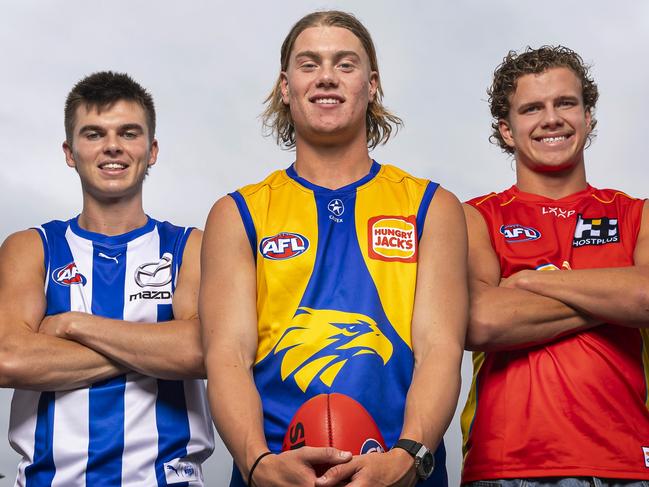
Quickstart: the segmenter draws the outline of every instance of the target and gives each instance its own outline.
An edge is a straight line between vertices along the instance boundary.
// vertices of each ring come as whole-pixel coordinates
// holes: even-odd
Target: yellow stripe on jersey
[[[461,427],[463,439],[462,449],[463,451],[463,457],[465,458],[468,450],[467,448],[467,444],[471,427],[477,410],[477,403],[478,399],[477,394],[477,377],[485,359],[485,352],[473,352],[473,375],[472,382],[466,404],[461,415]]]
[[[356,212],[357,232],[360,249],[369,271],[375,284],[388,319],[405,343],[412,349],[411,330],[411,323],[414,303],[412,297],[415,293],[417,267],[416,262],[417,227],[404,220],[402,216],[412,216],[412,222],[418,213],[420,203],[428,184],[428,180],[416,178],[393,166],[384,165],[378,175],[364,186],[357,188]],[[375,221],[380,225],[377,215],[389,217],[401,215],[401,219],[382,219],[389,225],[406,232],[412,227],[414,242],[412,252],[386,249],[384,255],[387,260],[370,256],[371,240],[373,236],[369,234],[370,221]],[[394,272],[394,266],[399,267],[399,272]],[[393,184],[401,181],[403,186]],[[410,235],[403,235],[407,240]],[[408,259],[411,254],[414,259]],[[404,185],[407,191],[403,191]]]
[[[317,211],[312,191],[298,184],[286,175],[286,171],[281,170],[273,173],[260,183],[244,187],[239,192],[244,198],[253,219],[258,240],[266,236],[280,234],[284,232],[292,232],[305,236],[309,243],[309,250],[298,259],[282,260],[265,259],[256,251],[257,265],[257,283],[262,286],[257,293],[258,332],[259,340],[257,356],[254,363],[259,363],[271,350],[287,327],[299,305],[313,270],[318,242],[317,220],[312,217]],[[274,211],[272,218],[268,218],[271,197]],[[272,288],[273,299],[269,301],[267,288]]]

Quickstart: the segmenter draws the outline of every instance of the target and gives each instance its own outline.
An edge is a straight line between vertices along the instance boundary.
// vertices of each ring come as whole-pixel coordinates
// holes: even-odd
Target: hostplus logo
[[[610,243],[620,243],[618,223],[618,218],[601,217],[597,218],[585,218],[579,213],[577,220],[573,242],[573,247],[579,247],[597,245],[602,245]]]

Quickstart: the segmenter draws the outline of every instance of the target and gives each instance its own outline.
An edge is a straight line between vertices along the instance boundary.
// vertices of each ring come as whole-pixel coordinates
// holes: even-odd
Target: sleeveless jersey
[[[9,437],[12,447],[23,457],[19,464],[16,486],[37,487],[51,486],[70,487],[167,486],[203,486],[201,464],[213,451],[213,434],[202,380],[177,381],[156,379],[132,372],[81,389],[61,392],[43,392],[16,390],[12,402]],[[172,297],[186,242],[191,230],[149,219],[145,226],[120,236],[105,236],[80,229],[77,220],[48,222],[37,229],[43,241],[45,255],[47,315],[78,310],[109,318],[137,322],[172,321]]]
[[[602,325],[588,330],[568,335],[547,344],[506,352],[474,353],[474,374],[472,387],[462,417],[464,448],[463,482],[494,478],[563,477],[589,476],[624,479],[649,479],[649,412],[647,408],[647,330],[611,325]],[[467,202],[481,213],[488,227],[493,247],[499,259],[502,278],[524,269],[548,270],[601,268],[632,266],[644,202],[612,189],[599,190],[588,186],[585,190],[558,200],[521,192],[515,186],[506,191],[477,198]]]
[[[403,424],[405,400],[414,368],[411,338],[411,324],[415,291],[419,240],[428,208],[438,184],[415,178],[396,168],[373,163],[369,174],[357,182],[336,190],[319,187],[299,177],[293,167],[274,173],[261,183],[244,187],[231,195],[237,204],[256,260],[258,333],[258,348],[253,373],[263,406],[265,434],[270,450],[279,452],[290,420],[305,401],[317,394],[337,392],[348,395],[363,405],[378,425],[389,448],[398,438]],[[433,475],[425,485],[446,485],[443,445],[437,451],[437,466]],[[232,486],[244,485],[235,467]]]

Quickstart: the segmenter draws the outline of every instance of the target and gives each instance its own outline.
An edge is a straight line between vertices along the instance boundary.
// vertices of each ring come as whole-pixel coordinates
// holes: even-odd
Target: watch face
[[[433,471],[435,464],[434,457],[432,453],[428,451],[422,456],[421,461],[419,465],[422,474],[425,475],[425,478],[428,478]]]

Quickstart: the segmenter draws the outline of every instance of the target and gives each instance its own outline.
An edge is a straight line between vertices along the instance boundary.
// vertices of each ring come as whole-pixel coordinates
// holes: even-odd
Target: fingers
[[[330,487],[339,485],[345,481],[349,481],[356,472],[357,470],[357,466],[356,462],[349,462],[331,466],[322,476],[317,478],[315,484],[318,487]]]
[[[331,447],[303,447],[293,451],[304,461],[312,465],[335,465],[348,462],[352,459],[352,454],[351,452],[339,450]]]

